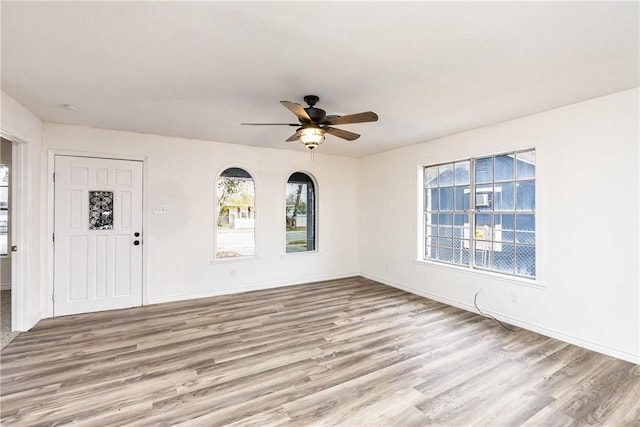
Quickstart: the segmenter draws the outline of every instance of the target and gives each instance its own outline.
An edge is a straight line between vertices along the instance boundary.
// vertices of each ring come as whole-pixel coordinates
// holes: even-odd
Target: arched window
[[[242,168],[228,168],[221,173],[217,181],[217,207],[218,211],[216,233],[216,258],[229,258],[255,255],[255,193],[254,182],[250,174]]]
[[[307,174],[300,172],[295,172],[289,178],[287,182],[286,195],[286,213],[285,217],[286,229],[286,253],[296,252],[316,251],[316,202],[315,187],[313,179]]]

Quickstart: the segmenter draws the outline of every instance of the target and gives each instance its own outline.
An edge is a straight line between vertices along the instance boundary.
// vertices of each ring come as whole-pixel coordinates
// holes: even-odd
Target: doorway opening
[[[15,276],[12,271],[11,246],[12,239],[11,232],[12,224],[15,219],[12,216],[13,199],[12,194],[12,173],[13,143],[5,138],[1,138],[0,151],[0,324],[1,348],[3,348],[11,342],[18,334],[12,324],[12,313],[15,308],[12,303],[12,283]]]

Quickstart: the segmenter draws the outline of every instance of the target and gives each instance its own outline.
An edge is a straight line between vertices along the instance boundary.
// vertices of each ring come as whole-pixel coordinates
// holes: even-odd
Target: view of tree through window
[[[534,150],[530,150],[424,167],[424,205],[425,259],[531,278],[536,277],[535,246],[535,179],[536,159]]]
[[[296,172],[290,176],[287,183],[286,196],[286,212],[285,216],[286,230],[286,253],[296,252],[315,251],[315,187],[312,179],[306,173]]]
[[[229,168],[222,172],[217,182],[217,211],[216,258],[224,258],[248,256],[255,256],[255,192],[253,179],[247,171],[239,168]]]

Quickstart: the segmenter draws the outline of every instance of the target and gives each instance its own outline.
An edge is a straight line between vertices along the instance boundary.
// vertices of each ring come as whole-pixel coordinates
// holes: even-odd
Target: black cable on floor
[[[479,314],[495,321],[503,327],[503,328],[512,332],[514,332],[517,330],[508,327],[504,325],[501,321],[494,317],[488,314],[481,311],[477,304],[477,297],[479,293],[477,291],[474,297],[474,305]]]

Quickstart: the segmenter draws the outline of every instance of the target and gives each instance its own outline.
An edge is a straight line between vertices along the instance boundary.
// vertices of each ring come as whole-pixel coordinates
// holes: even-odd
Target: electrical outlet
[[[511,302],[514,303],[518,303],[518,295],[514,292],[512,292],[511,295]]]
[[[233,278],[236,274],[236,270],[235,269],[232,269],[230,270],[230,274]]]

